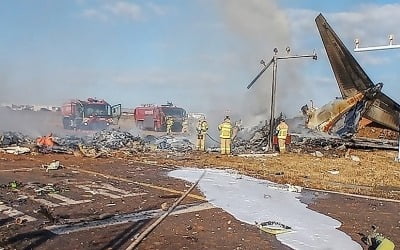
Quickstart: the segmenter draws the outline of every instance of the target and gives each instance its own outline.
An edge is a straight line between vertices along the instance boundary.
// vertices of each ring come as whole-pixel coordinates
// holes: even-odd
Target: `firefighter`
[[[235,122],[232,130],[233,131],[232,134],[232,141],[234,141],[239,132],[242,128],[242,122],[243,121],[239,120]]]
[[[182,133],[188,133],[189,131],[189,127],[187,118],[186,120],[185,118],[182,122]]]
[[[229,116],[226,116],[223,122],[218,126],[218,130],[220,131],[220,135],[221,143],[220,148],[221,150],[221,154],[230,154],[231,152],[231,145],[232,131],[232,127]]]
[[[286,151],[286,140],[288,133],[288,126],[285,122],[285,119],[281,117],[280,122],[276,129],[277,131],[278,142],[279,148],[280,153],[285,153]]]
[[[168,116],[166,121],[167,131],[167,135],[170,135],[172,131],[172,126],[174,125],[174,121],[172,117]]]
[[[372,227],[372,231],[367,237],[367,244],[373,248],[371,249],[382,250],[394,250],[395,248],[395,246],[393,242],[385,237],[381,234],[377,232],[377,227],[373,225]]]
[[[197,144],[196,146],[197,150],[204,151],[205,151],[205,139],[208,129],[208,124],[205,118],[201,119],[199,119],[198,124],[196,129],[197,133]]]

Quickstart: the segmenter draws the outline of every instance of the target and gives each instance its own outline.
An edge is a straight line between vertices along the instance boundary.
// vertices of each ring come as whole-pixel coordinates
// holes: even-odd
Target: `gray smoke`
[[[245,87],[258,73],[263,68],[259,63],[261,58],[268,62],[272,57],[274,48],[279,49],[279,55],[286,55],[285,48],[292,44],[290,33],[290,23],[285,11],[278,6],[277,1],[251,0],[244,1],[240,0],[225,1],[221,0],[217,2],[218,11],[222,14],[224,23],[230,31],[234,34],[234,38],[238,40],[240,45],[235,48],[240,60],[237,66],[238,69],[247,74],[247,82],[242,82],[243,88],[242,95],[235,99],[233,108],[247,125],[256,124],[261,120],[268,119],[270,111],[271,88],[272,76],[272,67],[270,67],[258,81],[253,86],[249,91]],[[282,112],[288,115],[293,115],[297,114],[300,107],[299,96],[304,81],[301,75],[301,66],[302,62],[294,62],[288,61],[279,61],[278,71],[276,101],[276,114]]]

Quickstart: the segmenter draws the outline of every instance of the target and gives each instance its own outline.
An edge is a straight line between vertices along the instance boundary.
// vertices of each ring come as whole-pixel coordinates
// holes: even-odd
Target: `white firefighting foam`
[[[291,227],[295,231],[278,235],[277,239],[291,248],[308,250],[313,249],[332,249],[342,250],[363,249],[360,245],[354,241],[347,235],[337,229],[342,223],[330,217],[308,209],[306,204],[301,203],[298,198],[301,194],[277,188],[274,183],[238,174],[232,171],[209,169],[198,185],[200,189],[204,194],[209,202],[216,206],[225,210],[239,220],[251,224],[256,222],[271,221],[275,221]],[[172,177],[183,179],[194,183],[201,175],[204,170],[191,168],[184,168],[168,173]]]

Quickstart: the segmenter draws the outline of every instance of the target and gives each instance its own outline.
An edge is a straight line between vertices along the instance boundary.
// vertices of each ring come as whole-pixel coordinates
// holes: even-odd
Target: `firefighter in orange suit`
[[[288,133],[288,129],[289,129],[287,124],[286,124],[284,119],[282,118],[279,124],[276,129],[278,134],[277,133],[279,149],[280,153],[285,153],[286,151],[286,140]]]
[[[221,143],[220,148],[221,154],[230,154],[231,152],[231,144],[232,132],[232,127],[229,116],[226,116],[223,122],[218,126],[218,130],[220,131],[220,135]]]

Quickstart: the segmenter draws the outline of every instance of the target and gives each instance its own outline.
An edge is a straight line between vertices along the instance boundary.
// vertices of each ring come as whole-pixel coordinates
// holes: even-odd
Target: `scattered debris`
[[[264,193],[264,198],[267,199],[271,198],[271,195],[265,194]]]
[[[327,172],[334,175],[338,175],[339,174],[339,170],[335,169],[331,169],[333,170],[328,170]]]
[[[49,222],[53,224],[57,222],[58,220],[58,218],[54,217],[49,208],[42,205],[40,205],[40,209],[36,211],[36,212],[45,216],[49,221]]]
[[[26,221],[27,223],[27,219],[23,217],[17,217],[15,220],[15,224],[19,225],[23,225]]]
[[[283,185],[287,188],[284,189],[291,192],[294,192],[301,193],[302,189],[302,188],[303,187],[294,185],[288,184]]]
[[[316,152],[310,154],[313,156],[315,156],[320,158],[324,156],[320,151],[314,151]]]
[[[271,221],[266,221],[268,222],[263,222],[259,223],[255,222],[255,224],[260,230],[274,235],[281,234],[291,232],[294,230],[292,228],[283,224],[279,222]]]
[[[0,148],[0,152],[1,151],[12,154],[18,155],[28,153],[32,151],[30,149],[26,147],[17,146],[13,146],[11,147]]]
[[[163,211],[167,211],[168,210],[168,206],[167,202],[165,202],[161,204],[161,208]]]
[[[193,143],[191,143],[188,139],[183,137],[179,138],[170,136],[163,136],[156,140],[155,143],[156,144],[158,149],[167,150],[177,151],[182,152],[191,151],[194,147]]]
[[[10,182],[8,185],[9,188],[14,189],[18,189],[22,187],[23,186],[22,182],[20,182],[13,180],[15,181]]]
[[[63,167],[60,163],[59,161],[54,161],[49,164],[47,165],[42,164],[42,168],[45,168],[47,173],[50,170],[58,170],[58,169]]]
[[[358,234],[362,236],[361,240],[370,248],[367,249],[381,249],[394,250],[395,248],[395,244],[389,239],[377,231],[377,226],[373,225],[371,227],[371,231],[366,235],[362,233]]]
[[[50,184],[52,183],[46,184],[34,183],[30,183],[26,185],[29,186],[27,187],[34,189],[34,190],[36,193],[36,195],[40,196],[45,195],[51,193],[59,193],[70,190],[67,188],[60,187],[59,185],[55,184]]]
[[[354,155],[350,155],[350,158],[352,161],[359,162],[361,161],[359,157]]]
[[[85,146],[90,146],[97,149],[111,150],[115,150],[125,148],[130,148],[138,150],[142,149],[143,145],[141,138],[139,136],[135,136],[128,132],[125,132],[114,129],[110,130],[103,130],[96,133],[90,138],[85,139]]]
[[[0,146],[2,147],[6,146],[21,145],[32,144],[33,142],[33,140],[29,137],[18,132],[7,132],[1,133],[0,131]]]

